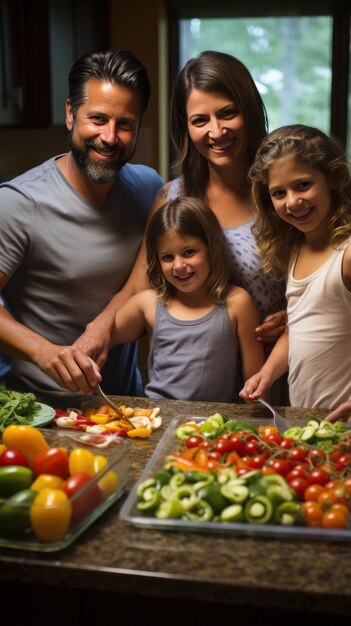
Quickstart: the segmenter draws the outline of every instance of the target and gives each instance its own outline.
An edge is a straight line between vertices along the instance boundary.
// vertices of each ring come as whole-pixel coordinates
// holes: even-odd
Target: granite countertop
[[[2,549],[0,557],[0,580],[35,583],[89,590],[117,591],[160,597],[194,599],[241,605],[249,602],[257,606],[279,609],[351,614],[351,543],[301,539],[261,538],[223,534],[188,533],[137,528],[119,519],[119,513],[124,496],[69,547],[59,552],[39,553],[20,550]],[[165,431],[171,418],[178,417],[184,420],[196,415],[206,417],[217,411],[229,417],[249,418],[263,424],[270,416],[269,411],[259,405],[237,405],[174,401],[159,401],[164,424],[147,440],[131,440],[129,473],[127,491],[132,487]],[[304,423],[308,416],[323,417],[324,412],[316,410],[309,411],[280,407],[280,412],[296,423]],[[149,407],[155,405],[145,398],[117,397],[118,404]],[[63,398],[58,398],[56,405],[63,405]],[[72,398],[64,398],[71,407]]]

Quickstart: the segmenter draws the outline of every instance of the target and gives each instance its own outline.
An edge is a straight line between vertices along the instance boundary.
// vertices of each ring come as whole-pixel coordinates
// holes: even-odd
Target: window
[[[267,1],[264,5],[248,0],[238,6],[233,2],[222,0],[218,9],[205,0],[184,2],[168,2],[172,25],[173,48],[176,52],[172,60],[173,73],[178,71],[188,59],[207,49],[223,51],[238,57],[250,70],[267,108],[270,130],[282,125],[297,122],[316,126],[333,135],[344,145],[351,157],[351,82],[349,78],[350,70],[350,23],[351,3],[307,0],[303,3],[291,1],[287,10],[281,3]]]

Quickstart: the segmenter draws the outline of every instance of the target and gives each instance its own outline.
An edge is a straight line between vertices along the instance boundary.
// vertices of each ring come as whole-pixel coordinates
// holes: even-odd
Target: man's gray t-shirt
[[[141,241],[149,211],[155,196],[162,185],[162,180],[155,170],[145,166],[128,164],[122,166],[104,209],[97,209],[72,188],[57,165],[55,157],[0,187],[0,268],[10,279],[3,293],[15,319],[56,344],[70,345],[81,335],[87,323],[95,318],[125,283],[133,266]],[[106,392],[132,395],[137,392],[136,383],[135,352],[130,344],[112,349],[103,372]],[[9,383],[26,388],[52,390],[59,389],[55,382],[34,365],[21,360],[13,359]]]

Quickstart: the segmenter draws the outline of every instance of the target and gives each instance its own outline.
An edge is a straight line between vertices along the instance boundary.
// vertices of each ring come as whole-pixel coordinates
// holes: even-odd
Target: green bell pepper
[[[263,494],[259,494],[247,502],[244,509],[244,516],[247,522],[251,524],[267,524],[271,521],[273,514],[273,505],[271,501],[267,496]]]

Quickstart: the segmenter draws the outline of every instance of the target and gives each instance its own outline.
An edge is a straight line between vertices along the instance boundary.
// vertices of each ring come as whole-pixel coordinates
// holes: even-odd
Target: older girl
[[[289,369],[290,402],[292,406],[334,408],[351,397],[351,340],[350,325],[351,303],[351,183],[350,170],[344,154],[338,144],[318,129],[301,125],[293,125],[274,130],[263,142],[251,170],[253,194],[259,213],[255,227],[259,249],[262,255],[264,268],[279,275],[287,275],[288,329],[278,341],[261,370],[247,381],[240,395],[245,399],[254,399],[262,395],[279,376]]]

